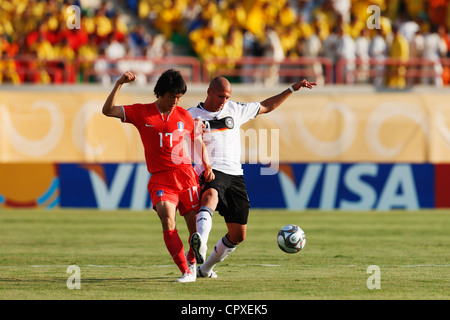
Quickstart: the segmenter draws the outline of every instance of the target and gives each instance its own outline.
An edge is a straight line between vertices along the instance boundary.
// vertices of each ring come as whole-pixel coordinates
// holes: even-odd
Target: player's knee
[[[243,235],[242,235],[237,239],[236,244],[237,244],[241,243],[245,240],[246,236],[244,233]]]
[[[207,190],[206,190],[203,195],[202,198],[202,206],[207,206],[211,208],[216,208],[216,207],[218,203],[218,195],[217,190],[211,188]]]
[[[229,239],[233,244],[237,245],[241,243],[245,240],[246,236],[246,232],[238,232],[240,233],[231,234],[233,235],[228,234]]]
[[[163,230],[172,230],[176,229],[176,222],[174,220],[167,218],[160,218]]]
[[[159,217],[162,225],[163,230],[172,230],[176,228],[176,221],[171,216],[164,214],[158,214]]]

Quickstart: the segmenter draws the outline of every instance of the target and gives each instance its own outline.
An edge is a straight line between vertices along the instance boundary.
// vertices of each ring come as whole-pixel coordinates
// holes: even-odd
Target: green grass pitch
[[[434,210],[413,212],[405,211],[377,212],[317,211],[251,210],[247,239],[222,263],[216,266],[217,279],[199,279],[194,283],[180,284],[173,281],[181,275],[164,246],[160,222],[154,211],[124,211],[66,210],[0,210],[0,299],[38,300],[102,300],[117,299],[180,300],[184,299],[209,300],[288,300],[325,299],[354,300],[378,299],[399,300],[426,299],[448,300],[450,296],[450,212]],[[297,254],[286,254],[277,247],[276,238],[278,230],[286,224],[297,224],[305,231],[307,239],[305,248]],[[222,217],[215,212],[212,232],[208,244],[208,254],[227,231]],[[68,289],[67,281],[71,274],[66,271],[71,264],[80,267],[80,289]],[[178,229],[186,248],[188,235],[183,218],[177,216]],[[367,269],[373,265],[379,268],[377,281],[370,277],[375,275]],[[379,289],[368,287],[368,283],[380,285]]]

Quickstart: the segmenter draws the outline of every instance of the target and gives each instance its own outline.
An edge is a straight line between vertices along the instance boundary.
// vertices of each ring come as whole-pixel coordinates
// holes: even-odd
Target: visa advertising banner
[[[293,210],[318,209],[323,210],[384,210],[399,209],[412,210],[430,208],[450,208],[450,164],[407,164],[347,163],[299,163],[297,164],[280,164],[277,172],[261,175],[262,170],[268,167],[258,164],[245,164],[243,168],[249,196],[253,208],[281,208]],[[112,210],[122,208],[137,210],[151,209],[152,205],[147,189],[147,185],[150,175],[147,171],[145,163],[110,163],[104,164],[63,163],[59,164],[37,164],[32,167],[28,164],[0,165],[0,208],[27,207],[56,208],[96,208],[106,210]]]

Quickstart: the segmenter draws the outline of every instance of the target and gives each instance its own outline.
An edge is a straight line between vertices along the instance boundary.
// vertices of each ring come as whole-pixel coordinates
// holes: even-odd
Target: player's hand
[[[303,80],[293,85],[292,84],[292,89],[293,87],[294,91],[298,91],[299,90],[303,87],[311,89],[314,88],[312,87],[317,85],[317,83],[315,82],[310,82],[305,79],[303,79]]]
[[[196,118],[195,120],[194,118],[194,136],[197,136],[202,134],[206,126],[205,125],[200,118]]]
[[[203,174],[206,182],[209,182],[215,179],[215,176],[211,166],[207,166],[204,171]]]
[[[131,72],[128,71],[126,72],[116,81],[120,84],[128,83],[136,80],[136,75]]]

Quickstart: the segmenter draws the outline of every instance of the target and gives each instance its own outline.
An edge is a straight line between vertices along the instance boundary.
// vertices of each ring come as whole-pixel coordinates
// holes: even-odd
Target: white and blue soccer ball
[[[300,227],[296,225],[291,224],[285,226],[279,230],[277,238],[277,242],[280,249],[285,252],[291,254],[296,253],[300,251],[304,248],[306,241],[305,233]]]

